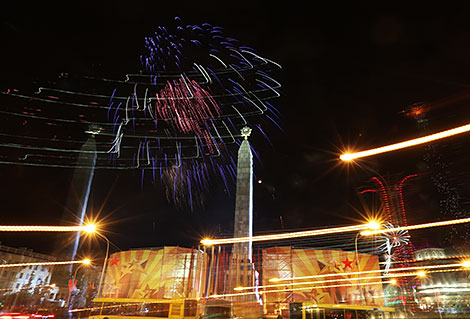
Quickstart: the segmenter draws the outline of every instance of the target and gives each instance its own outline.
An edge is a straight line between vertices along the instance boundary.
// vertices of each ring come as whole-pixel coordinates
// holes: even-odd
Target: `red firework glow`
[[[164,88],[160,92],[156,94],[157,99],[156,106],[156,114],[171,124],[182,133],[188,133],[192,132],[201,135],[207,135],[203,133],[208,130],[207,123],[207,119],[212,119],[216,116],[220,115],[220,111],[218,105],[209,92],[203,89],[196,81],[182,77],[178,80],[168,81]]]

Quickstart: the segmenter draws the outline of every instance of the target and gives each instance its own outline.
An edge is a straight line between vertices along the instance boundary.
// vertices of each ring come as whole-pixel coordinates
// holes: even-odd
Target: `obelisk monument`
[[[253,185],[252,181],[253,177],[253,161],[252,154],[248,138],[252,130],[247,127],[241,129],[241,133],[244,138],[241,144],[238,152],[237,173],[236,195],[234,229],[234,237],[247,237],[251,238],[253,234],[253,214],[252,210],[253,206]],[[234,244],[232,254],[245,262],[252,262],[252,243],[251,239],[247,242],[239,243]]]

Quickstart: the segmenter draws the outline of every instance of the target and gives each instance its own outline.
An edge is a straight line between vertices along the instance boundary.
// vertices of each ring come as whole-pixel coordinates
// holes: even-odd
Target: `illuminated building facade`
[[[372,273],[359,275],[350,273],[379,270],[380,269],[378,256],[368,254],[337,250],[324,250],[304,248],[295,248],[287,246],[284,247],[275,247],[263,249],[263,267],[262,286],[279,283],[278,285],[264,289],[263,298],[267,314],[275,314],[278,308],[286,315],[289,308],[289,303],[294,302],[309,301],[321,304],[367,305],[380,307],[385,305],[383,295],[382,283],[376,284],[377,280]],[[308,277],[311,276],[317,277],[316,279],[308,278],[284,281],[283,279]],[[321,277],[321,275],[335,273],[339,275],[326,278]],[[316,284],[307,284],[313,280]],[[271,282],[274,277],[277,282]]]
[[[202,297],[210,277],[208,273],[208,261],[205,254],[200,250],[178,247],[167,247],[139,249],[118,252],[111,255],[108,260],[103,286],[102,298],[145,298],[160,299],[183,298],[195,298]]]
[[[468,277],[468,271],[443,272],[429,273],[424,277],[420,279],[421,283],[419,288],[416,292],[420,308],[426,312],[439,312],[449,314],[461,314],[470,312],[470,280]],[[415,251],[415,257],[417,265],[424,265],[449,264],[461,262],[462,253],[454,249],[432,248],[426,248]]]
[[[35,266],[4,268],[0,268],[0,292],[3,294],[8,294],[23,291],[32,291],[37,287],[42,287],[50,284],[53,268],[49,266],[39,266]],[[4,264],[36,262],[47,262],[56,261],[55,257],[42,254],[36,253],[29,249],[23,248],[16,248],[0,245],[0,263]]]

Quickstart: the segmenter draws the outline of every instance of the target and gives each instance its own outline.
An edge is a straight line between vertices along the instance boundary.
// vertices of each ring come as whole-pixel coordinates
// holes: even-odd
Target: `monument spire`
[[[237,173],[236,196],[234,230],[234,237],[252,237],[253,233],[253,215],[252,211],[253,201],[253,189],[252,180],[253,176],[252,161],[253,163],[251,148],[248,139],[252,130],[246,126],[241,129],[241,134],[244,138],[241,144],[238,152]],[[252,260],[252,240],[248,241],[250,242],[234,244],[233,251],[239,256],[247,262]]]

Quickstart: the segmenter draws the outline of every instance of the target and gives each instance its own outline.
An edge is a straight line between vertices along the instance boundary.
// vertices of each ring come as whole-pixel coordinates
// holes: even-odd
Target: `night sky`
[[[254,184],[254,233],[357,223],[361,218],[357,211],[364,210],[357,192],[376,171],[392,180],[414,173],[426,172],[422,164],[424,147],[377,156],[364,161],[362,167],[347,167],[336,160],[341,150],[352,144],[361,150],[421,135],[414,119],[405,117],[403,110],[414,102],[437,106],[430,114],[430,129],[436,131],[470,122],[465,106],[469,99],[467,90],[470,84],[470,35],[469,6],[452,4],[430,7],[428,3],[411,7],[406,2],[381,7],[369,2],[318,4],[309,7],[291,2],[268,2],[174,1],[160,2],[82,1],[74,4],[65,2],[3,5],[1,12],[1,89],[30,87],[41,81],[53,80],[62,72],[86,74],[98,69],[113,79],[140,70],[138,58],[143,49],[144,37],[152,33],[157,26],[171,23],[176,15],[189,24],[201,24],[205,22],[223,27],[225,32],[283,66],[274,76],[283,85],[282,96],[275,104],[281,112],[283,133],[274,127],[269,133],[273,146],[256,136],[251,141],[263,161],[255,167],[256,179],[263,182]],[[204,236],[229,235],[233,230],[234,196],[227,196],[219,186],[208,189],[205,207],[194,211],[179,210],[166,201],[159,187],[147,182],[141,190],[139,172],[106,170],[95,172],[88,213],[106,219],[107,237],[121,249],[169,245],[194,246]],[[70,184],[73,170],[2,165],[0,169],[0,195],[2,224],[58,224],[64,215],[66,198],[74,189]],[[424,176],[410,191],[409,223],[433,221],[440,217],[437,196],[429,178]],[[58,235],[0,234],[0,242],[17,247],[28,247],[49,254]],[[461,152],[469,141],[467,136],[454,138]],[[3,122],[1,132],[9,132],[9,123]],[[464,185],[467,196],[470,190]]]

